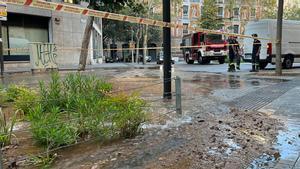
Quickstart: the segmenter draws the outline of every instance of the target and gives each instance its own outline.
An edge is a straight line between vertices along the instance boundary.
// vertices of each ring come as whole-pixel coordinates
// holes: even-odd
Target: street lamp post
[[[281,60],[282,44],[281,45],[282,38],[282,28],[283,16],[283,12],[284,0],[279,0],[278,3],[277,26],[277,33],[276,50],[276,75],[282,75],[282,64]]]
[[[131,31],[131,46],[132,50],[131,51],[132,63],[134,63],[134,47],[132,46],[134,43],[133,39],[134,33],[133,28]]]
[[[2,22],[0,19],[0,57],[1,71],[1,76],[3,76],[4,68],[4,62],[3,49],[3,45],[2,30]]]
[[[170,27],[164,27],[163,30],[163,42],[164,56],[163,61],[164,79],[164,90],[163,97],[167,99],[171,99],[172,98],[171,91],[171,31]],[[170,10],[170,0],[163,0],[163,21],[169,23],[170,23],[171,19]]]

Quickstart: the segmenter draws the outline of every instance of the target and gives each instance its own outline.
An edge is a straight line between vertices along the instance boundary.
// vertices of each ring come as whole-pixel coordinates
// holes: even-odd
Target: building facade
[[[262,16],[262,9],[261,5],[260,0],[253,1],[241,0],[229,1],[231,0],[215,0],[217,5],[218,11],[217,15],[223,20],[224,24],[223,31],[237,33],[243,33],[245,24],[249,21],[254,20],[259,20]],[[203,7],[203,0],[184,0],[178,16],[174,21],[178,23],[182,23],[184,25],[195,25],[195,23],[201,16],[202,11]],[[178,30],[173,30],[173,37],[179,37],[190,32],[187,29],[181,32]]]
[[[261,0],[215,0],[216,5],[218,9],[218,13],[217,14],[222,21],[224,26],[220,31],[242,34],[244,33],[246,23],[249,21],[258,20],[262,18],[262,13]],[[173,15],[173,22],[180,24],[192,26],[196,26],[197,21],[201,16],[203,8],[203,4],[204,0],[183,0],[182,4],[177,4],[180,6],[179,11],[177,15]],[[172,44],[179,46],[181,42],[183,35],[191,33],[192,32],[188,30],[176,29],[172,29]],[[177,50],[176,53],[180,53]],[[176,8],[174,6],[174,11]]]
[[[3,41],[4,49],[12,49],[4,51],[4,56],[6,63],[13,62],[29,62],[29,53],[28,48],[30,43],[36,42],[49,43],[54,43],[56,47],[56,61],[59,66],[63,66],[78,65],[81,45],[87,19],[87,17],[82,15],[66,13],[35,8],[24,6],[14,5],[8,4],[7,11],[8,9],[8,14],[7,21],[3,22],[2,33],[3,31]],[[91,37],[88,58],[88,64],[100,62],[103,55],[102,34],[102,26],[101,19],[96,19],[93,25],[93,29]],[[55,1],[53,2],[65,3],[78,6],[86,7],[87,3],[81,3],[79,4],[72,0]]]
[[[284,2],[286,7],[295,7],[300,8],[300,0],[285,0]]]

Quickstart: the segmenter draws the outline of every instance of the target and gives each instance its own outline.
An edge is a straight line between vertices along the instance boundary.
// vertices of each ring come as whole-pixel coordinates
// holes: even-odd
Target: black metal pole
[[[284,0],[279,0],[278,2],[278,6],[277,23],[277,34],[276,51],[276,75],[282,75],[282,60],[281,62],[282,55],[281,57],[282,51],[282,32],[283,16]]]
[[[4,69],[4,65],[3,50],[3,45],[2,30],[2,22],[0,19],[0,57],[1,71],[1,76],[3,76]]]
[[[171,99],[172,98],[171,91],[171,49],[171,28],[167,27],[164,27],[163,30],[163,44],[164,56],[163,60],[164,80],[164,90],[163,97],[167,99]],[[170,12],[170,0],[163,0],[163,21],[166,22],[170,23],[171,19]]]

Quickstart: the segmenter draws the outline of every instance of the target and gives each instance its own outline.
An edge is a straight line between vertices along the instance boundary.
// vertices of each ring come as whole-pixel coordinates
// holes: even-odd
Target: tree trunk
[[[136,63],[139,63],[139,55],[140,41],[142,37],[142,26],[139,24],[136,35],[137,42],[136,57]]]
[[[84,71],[86,66],[87,58],[88,53],[89,45],[91,34],[94,18],[95,17],[89,16],[87,20],[87,24],[86,25],[84,34],[82,43],[80,55],[79,62],[79,66],[78,71]]]
[[[147,54],[147,50],[148,44],[147,46],[148,36],[148,32],[149,26],[147,25],[146,24],[144,36],[144,40],[143,45],[144,45],[143,54],[143,64],[147,63],[146,62],[145,58]]]
[[[141,39],[137,38],[137,42],[136,47],[137,45],[136,54],[136,63],[139,63],[139,44],[140,40]]]

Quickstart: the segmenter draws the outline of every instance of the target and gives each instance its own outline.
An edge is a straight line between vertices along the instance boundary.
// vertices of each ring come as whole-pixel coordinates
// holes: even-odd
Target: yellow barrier
[[[84,49],[80,47],[70,47],[62,48],[58,47],[55,49],[60,50],[79,50],[79,51],[83,50],[100,51],[100,50],[107,51],[116,51],[133,50],[141,50],[145,49],[149,50],[154,49],[163,49],[163,47],[151,47],[143,48],[145,47],[139,48],[125,48],[107,49]],[[178,49],[193,48],[200,48],[211,47],[215,47],[217,45],[223,45],[223,44],[212,44],[214,45],[210,45],[192,46],[174,46],[170,48],[174,49]],[[29,50],[29,48],[5,48],[4,51],[23,52],[28,52]],[[229,47],[230,46],[236,46],[238,45],[243,46],[243,43],[238,43],[240,44],[224,44],[224,45],[225,46]],[[266,48],[269,46],[261,46]]]
[[[149,25],[162,27],[177,28],[185,29],[198,32],[201,32],[213,34],[218,34],[230,36],[236,36],[242,38],[252,38],[252,36],[248,35],[239,34],[223,32],[218,31],[214,30],[210,30],[206,29],[198,28],[191,26],[180,24],[171,23],[145,18],[130,16],[113,13],[106,12],[102,11],[94,10],[86,8],[59,3],[50,2],[37,0],[7,0],[7,3],[10,4],[26,6],[50,10],[70,13],[96,17],[103,18],[120,21],[124,21],[133,23]],[[266,38],[257,38],[263,40],[267,40],[275,42],[275,40]]]

